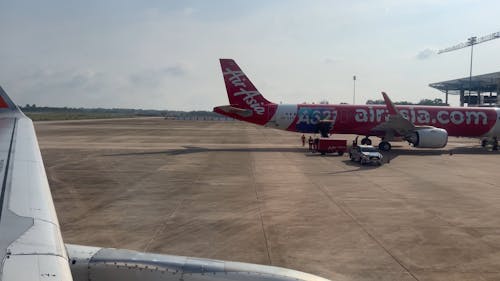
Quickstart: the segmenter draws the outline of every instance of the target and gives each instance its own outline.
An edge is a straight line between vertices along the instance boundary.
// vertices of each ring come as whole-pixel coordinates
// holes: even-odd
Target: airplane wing
[[[389,132],[395,135],[405,136],[412,132],[416,131],[418,128],[410,121],[402,116],[389,98],[385,92],[381,92],[385,101],[389,114],[389,118],[387,121],[380,124],[372,129],[374,131],[382,131]]]
[[[78,245],[66,244],[70,258],[72,271],[75,281],[82,280],[93,280],[97,281],[106,280],[141,281],[160,281],[173,280],[196,281],[250,281],[254,280],[263,281],[328,281],[327,279],[310,274],[285,268],[247,263],[199,258],[159,254],[145,253],[120,249],[91,247]]]
[[[72,277],[69,266],[65,247],[63,242],[46,175],[32,121],[23,114],[0,87],[0,180],[1,184],[0,203],[0,281],[34,280],[55,281],[71,281]]]

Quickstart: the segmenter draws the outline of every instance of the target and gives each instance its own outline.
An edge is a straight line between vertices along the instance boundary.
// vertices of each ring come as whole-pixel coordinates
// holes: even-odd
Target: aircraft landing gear
[[[366,137],[362,139],[361,142],[362,145],[372,145],[372,141],[367,137]]]
[[[496,136],[489,139],[490,138],[485,138],[481,140],[481,145],[482,147],[486,147],[490,144],[491,144],[493,152],[498,150],[498,138]]]
[[[379,144],[379,149],[382,151],[390,151],[391,149],[391,144],[389,142],[385,141],[381,141]]]
[[[481,141],[481,145],[482,147],[486,147],[488,144],[488,139],[482,139]]]

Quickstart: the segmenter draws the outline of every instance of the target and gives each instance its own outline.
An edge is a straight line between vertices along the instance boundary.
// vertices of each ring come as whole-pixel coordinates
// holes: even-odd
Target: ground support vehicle
[[[347,140],[336,139],[324,138],[319,138],[318,142],[317,140],[317,145],[314,150],[322,154],[320,155],[324,155],[327,153],[336,153],[340,156],[347,152]]]
[[[374,164],[381,165],[382,163],[383,156],[379,151],[378,149],[370,145],[355,145],[350,148],[349,156],[352,162],[353,161],[358,162],[363,165],[368,164]]]

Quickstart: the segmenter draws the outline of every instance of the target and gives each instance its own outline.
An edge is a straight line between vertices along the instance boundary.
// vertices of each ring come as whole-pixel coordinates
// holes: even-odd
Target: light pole
[[[354,75],[353,78],[353,104],[355,104],[355,100],[356,88],[356,75]]]
[[[475,36],[473,37],[468,38],[468,42],[471,47],[470,67],[469,84],[469,99],[471,98],[472,80],[472,75],[473,57],[473,47],[475,43],[476,45],[476,40],[477,38]],[[476,103],[477,104],[481,103],[480,102],[480,94],[478,90],[478,97]]]

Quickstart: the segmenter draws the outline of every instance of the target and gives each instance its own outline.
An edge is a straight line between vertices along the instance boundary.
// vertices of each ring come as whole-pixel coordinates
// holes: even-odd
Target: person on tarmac
[[[352,146],[352,147],[356,147],[358,143],[358,137],[357,135],[354,141],[353,139]]]
[[[305,144],[305,140],[306,138],[304,134],[301,136],[302,145],[304,148]]]
[[[313,139],[310,135],[308,141],[309,147],[309,151],[312,151],[313,147]]]
[[[314,141],[314,150],[317,150],[318,148],[319,142],[319,138],[315,138]]]

